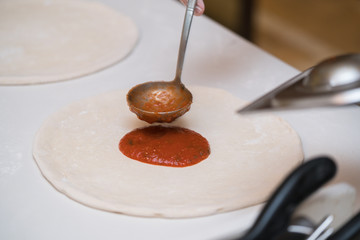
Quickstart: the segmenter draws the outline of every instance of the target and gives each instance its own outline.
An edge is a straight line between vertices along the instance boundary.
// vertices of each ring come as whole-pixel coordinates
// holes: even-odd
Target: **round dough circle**
[[[119,141],[127,133],[139,127],[148,126],[128,110],[125,91],[114,91],[76,102],[62,109],[48,118],[38,132],[34,144],[34,157],[43,175],[60,191],[72,199],[89,206],[103,210],[139,216],[176,218],[201,216],[238,209],[263,202],[288,173],[304,159],[300,139],[294,130],[281,118],[270,115],[263,115],[248,117],[235,114],[235,110],[245,103],[224,90],[204,87],[190,87],[194,97],[194,102],[189,112],[169,125],[187,128],[199,133],[209,141],[211,153],[208,158],[193,166],[182,168],[176,168],[152,165],[133,160],[122,154],[118,148]]]
[[[100,3],[75,0],[31,0],[27,1],[19,0],[2,0],[0,6],[0,85],[9,85],[43,83],[69,79],[89,74],[109,66],[124,58],[135,47],[138,37],[137,27],[131,19]]]

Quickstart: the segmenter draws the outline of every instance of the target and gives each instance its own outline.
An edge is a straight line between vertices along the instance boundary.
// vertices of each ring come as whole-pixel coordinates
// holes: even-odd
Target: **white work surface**
[[[82,205],[68,198],[54,189],[41,174],[32,156],[32,145],[35,133],[47,117],[62,107],[74,101],[116,89],[129,89],[133,86],[145,81],[162,80],[170,80],[174,77],[179,41],[185,8],[173,0],[103,0],[102,2],[131,17],[138,25],[140,36],[138,44],[132,53],[124,60],[102,71],[77,79],[49,84],[25,86],[0,86],[0,239],[9,240],[17,239],[52,240],[64,239],[71,240],[85,239],[89,240],[102,239],[110,240],[127,239],[185,239],[189,240],[220,239],[240,233],[250,226],[259,211],[260,206],[206,217],[176,220],[133,217],[101,211]],[[194,17],[183,73],[183,82],[188,85],[203,85],[224,89],[249,102],[297,74],[297,70],[270,55],[205,17]],[[354,186],[360,193],[360,107],[353,106],[339,109],[317,109],[289,112],[281,114],[299,134],[302,140],[306,159],[325,154],[335,159],[339,169],[337,176],[331,183],[346,182]]]

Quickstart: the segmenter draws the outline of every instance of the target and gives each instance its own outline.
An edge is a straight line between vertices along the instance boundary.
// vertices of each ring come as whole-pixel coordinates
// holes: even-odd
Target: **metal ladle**
[[[134,87],[127,93],[127,101],[131,111],[137,115],[139,119],[143,120],[149,123],[158,122],[171,122],[188,111],[192,102],[192,94],[181,82],[181,77],[185,53],[192,20],[194,13],[194,9],[196,4],[196,0],[189,0],[186,10],[179,49],[175,79],[169,82],[165,81],[147,82]]]
[[[265,110],[265,111],[293,109],[332,106],[339,106],[360,103],[360,54],[347,54],[328,59],[311,68],[310,68],[284,83],[275,89],[264,95],[238,111],[238,113],[242,113]]]

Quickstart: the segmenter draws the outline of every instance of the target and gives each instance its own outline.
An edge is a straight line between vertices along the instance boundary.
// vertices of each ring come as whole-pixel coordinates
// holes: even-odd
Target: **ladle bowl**
[[[183,84],[172,81],[171,82],[161,81],[149,82],[135,86],[129,92],[127,96],[127,100],[131,111],[137,115],[139,119],[143,120],[149,123],[160,122],[164,122],[168,123],[181,116],[189,110],[192,102],[192,94]]]

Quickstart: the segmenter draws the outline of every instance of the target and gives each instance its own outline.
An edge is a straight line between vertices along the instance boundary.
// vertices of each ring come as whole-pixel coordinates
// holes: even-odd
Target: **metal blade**
[[[360,54],[347,54],[328,59],[309,69],[301,73],[248,105],[236,112],[241,113],[245,113],[257,111],[287,110],[320,107],[337,106],[341,106],[360,103]]]
[[[241,114],[248,113],[252,113],[264,111],[277,111],[301,109],[320,107],[326,107],[343,106],[360,103],[360,85],[358,84],[347,89],[328,92],[307,92],[302,85],[302,81],[307,72],[307,71],[298,75],[292,79],[286,82],[282,85],[259,98],[236,112]]]
[[[237,113],[243,114],[244,113],[252,112],[256,111],[269,110],[277,109],[280,107],[277,107],[273,100],[275,96],[292,86],[296,83],[302,80],[306,76],[307,76],[312,69],[313,68],[310,68],[305,71],[301,73],[289,80],[257,99],[246,106],[238,110]]]

